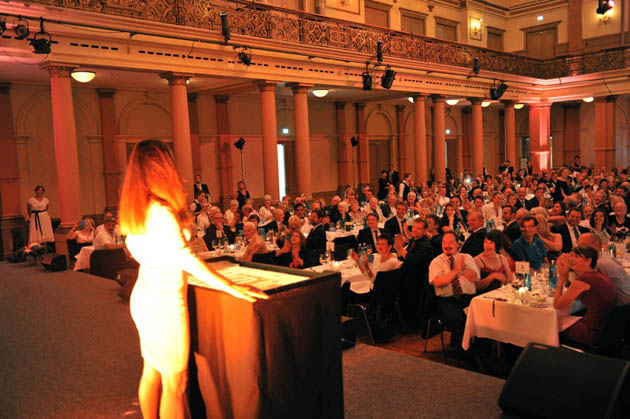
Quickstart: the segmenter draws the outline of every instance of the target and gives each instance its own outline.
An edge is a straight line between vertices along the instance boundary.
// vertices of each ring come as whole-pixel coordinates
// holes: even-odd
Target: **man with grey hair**
[[[472,212],[467,215],[468,227],[471,234],[462,246],[460,252],[463,253],[469,254],[474,257],[478,255],[484,251],[484,241],[487,233],[484,227],[484,218],[482,214],[478,212]]]
[[[243,228],[243,233],[245,237],[246,244],[246,248],[245,253],[242,258],[243,261],[250,262],[252,261],[253,255],[258,254],[266,253],[267,251],[266,245],[264,241],[258,233],[256,225],[252,222],[245,222]]]
[[[530,216],[530,211],[527,210],[523,208],[522,208],[516,211],[515,219],[521,228],[522,230],[523,226],[522,223],[523,219]]]
[[[596,268],[601,272],[608,276],[616,291],[617,297],[617,305],[630,304],[630,278],[621,264],[615,259],[608,254],[601,252],[601,240],[597,235],[590,233],[583,233],[578,240],[578,246],[584,246],[591,247],[599,253]]]

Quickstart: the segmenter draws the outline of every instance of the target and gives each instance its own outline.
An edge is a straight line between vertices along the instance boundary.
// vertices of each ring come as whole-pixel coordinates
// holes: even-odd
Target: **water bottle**
[[[611,240],[609,248],[610,254],[613,258],[616,258],[617,256],[617,252],[615,243],[612,241]]]
[[[366,215],[364,218],[363,216],[363,228],[368,228],[367,219]]]
[[[555,264],[555,261],[552,261],[549,267],[549,286],[552,291],[556,288],[557,280],[557,268]]]
[[[529,273],[528,272],[525,276],[524,285],[530,292],[532,290],[531,283],[531,277]]]

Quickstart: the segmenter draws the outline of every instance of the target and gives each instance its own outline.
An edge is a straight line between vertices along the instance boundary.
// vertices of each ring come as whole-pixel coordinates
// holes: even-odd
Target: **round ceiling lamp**
[[[86,71],[74,71],[71,73],[71,77],[78,82],[83,83],[87,83],[91,81],[95,78],[95,74],[94,72]]]
[[[518,110],[518,109],[522,109],[524,106],[524,104],[522,103],[518,103],[514,105],[514,108]]]
[[[313,89],[312,91],[313,95],[319,98],[325,97],[329,92],[329,90],[327,89]]]
[[[489,101],[482,101],[481,107],[485,108],[486,107],[490,106],[491,102]]]
[[[458,104],[460,99],[447,99],[446,102],[448,105],[453,106]]]
[[[583,101],[588,103],[593,102],[594,98],[592,97],[586,97],[582,99]]]
[[[411,97],[408,97],[409,102],[414,103],[414,98],[410,96]]]

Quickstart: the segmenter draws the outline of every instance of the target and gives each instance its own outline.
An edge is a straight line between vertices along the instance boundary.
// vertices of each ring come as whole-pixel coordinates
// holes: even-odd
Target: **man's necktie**
[[[461,283],[460,285],[459,278],[456,277],[451,283],[452,287],[453,295],[455,298],[459,298],[462,294]],[[454,257],[450,256],[452,257],[449,257],[449,261],[450,269],[453,270],[454,268]]]
[[[577,242],[577,240],[580,236],[579,230],[576,225],[575,227],[574,225],[573,229],[574,231],[574,235],[576,240]]]

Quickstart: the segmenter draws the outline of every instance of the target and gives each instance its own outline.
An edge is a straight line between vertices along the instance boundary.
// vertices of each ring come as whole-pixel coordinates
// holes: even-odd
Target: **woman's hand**
[[[569,254],[562,254],[557,260],[557,268],[559,276],[558,283],[566,281],[565,280],[566,276],[567,276],[570,269],[570,258]]]
[[[352,249],[350,255],[352,259],[352,260],[359,264],[359,257],[357,253],[353,250]]]
[[[258,289],[251,286],[245,285],[233,285],[230,292],[233,296],[250,302],[254,302],[258,299],[267,299],[270,297],[262,291]]]

